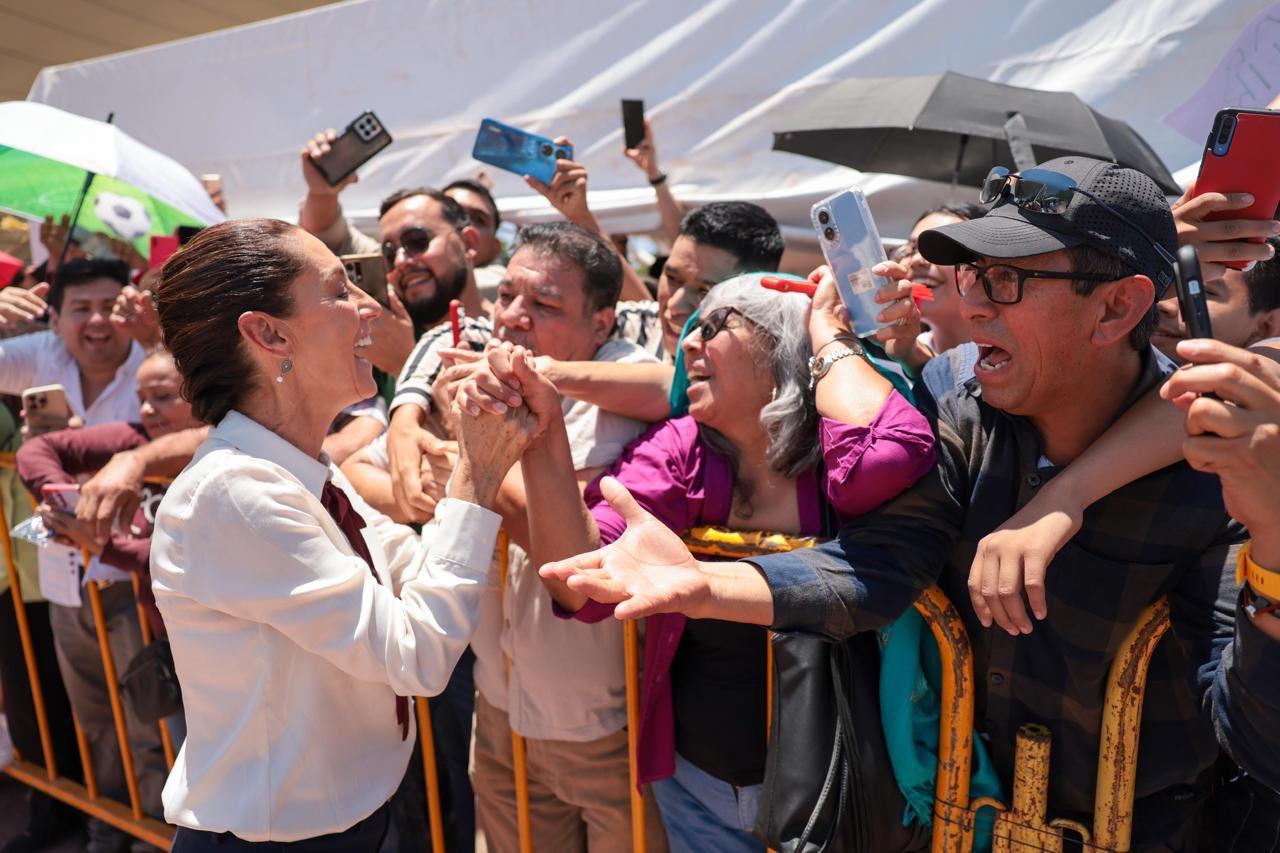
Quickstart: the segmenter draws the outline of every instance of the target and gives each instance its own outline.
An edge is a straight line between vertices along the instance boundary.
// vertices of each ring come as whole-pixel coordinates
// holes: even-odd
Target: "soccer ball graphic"
[[[137,199],[108,192],[101,192],[94,199],[93,204],[96,215],[105,225],[125,240],[133,241],[147,234],[151,229],[151,223],[147,211]]]

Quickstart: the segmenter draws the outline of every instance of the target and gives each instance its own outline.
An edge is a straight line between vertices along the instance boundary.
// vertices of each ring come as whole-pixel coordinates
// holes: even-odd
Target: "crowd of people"
[[[766,209],[741,200],[687,208],[671,194],[650,130],[627,154],[655,190],[664,262],[638,271],[589,209],[587,166],[562,159],[549,186],[527,178],[564,220],[521,227],[512,246],[497,239],[503,215],[482,179],[386,190],[374,237],[347,222],[340,196],[312,164],[336,138],[326,130],[301,147],[299,224],[240,218],[204,229],[156,270],[121,247],[118,259],[82,256],[66,223],[45,222],[45,241],[72,243],[0,291],[0,393],[60,384],[71,418],[0,417],[22,484],[39,499],[50,484],[81,484],[74,514],[42,502],[35,511],[59,543],[89,552],[118,673],[142,653],[141,628],[169,643],[183,707],[163,717],[180,751],[168,772],[154,720],[130,704],[127,726],[141,809],[176,826],[174,851],[236,850],[271,842],[329,851],[422,849],[427,833],[413,696],[429,697],[448,850],[520,850],[516,764],[524,763],[533,850],[631,850],[633,836],[622,621],[645,618],[637,757],[651,851],[763,851],[777,790],[769,785],[769,632],[841,642],[878,633],[885,648],[926,589],[937,584],[958,610],[974,649],[976,788],[1007,800],[1014,780],[1014,735],[1028,722],[1051,730],[1050,816],[1091,822],[1108,670],[1130,628],[1154,601],[1168,599],[1172,628],[1152,654],[1141,721],[1132,826],[1134,850],[1275,850],[1280,840],[1280,312],[1280,222],[1222,218],[1252,202],[1245,194],[1189,193],[1172,204],[1146,174],[1078,155],[1041,163],[1074,189],[1054,213],[1027,203],[1011,174],[988,206],[960,199],[925,212],[877,272],[878,332],[855,336],[829,270],[804,270],[814,295],[762,286],[782,274],[783,233]],[[35,573],[21,577],[58,769],[74,779],[78,763],[72,711],[92,754],[97,791],[129,800],[89,601],[40,601]],[[43,754],[11,601],[0,601],[0,683],[12,738],[25,758]],[[1167,260],[1186,244],[1198,249],[1214,340],[1189,338]],[[739,560],[696,558],[689,545],[705,527],[764,532],[793,544]],[[33,790],[27,830],[0,850],[38,850],[73,824],[58,804]],[[387,264],[384,304],[353,285],[338,255],[376,252]],[[128,848],[123,832],[91,818],[88,851]],[[927,824],[930,808],[859,818]],[[878,683],[909,677],[885,661]],[[22,570],[50,555],[16,551]]]

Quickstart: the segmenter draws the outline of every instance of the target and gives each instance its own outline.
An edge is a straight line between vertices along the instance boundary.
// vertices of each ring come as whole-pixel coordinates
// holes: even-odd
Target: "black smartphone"
[[[350,123],[343,132],[330,145],[330,151],[322,156],[312,158],[312,162],[330,186],[336,186],[379,152],[391,144],[392,137],[375,114],[367,110]]]
[[[203,226],[199,226],[179,225],[176,231],[179,246],[184,246],[197,234],[203,229]]]
[[[621,103],[622,118],[624,131],[624,143],[626,148],[635,149],[645,139],[644,114],[644,101],[623,99]]]
[[[1180,314],[1190,338],[1212,338],[1212,331],[1198,256],[1194,247],[1187,245],[1180,248],[1177,254],[1177,270],[1178,274],[1176,283]]]
[[[378,253],[344,255],[340,256],[349,280],[356,286],[383,305],[388,305],[387,290],[388,286],[385,259]]]

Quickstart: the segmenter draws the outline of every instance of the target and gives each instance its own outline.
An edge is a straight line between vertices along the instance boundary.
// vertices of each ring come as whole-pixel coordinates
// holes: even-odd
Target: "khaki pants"
[[[526,748],[533,851],[561,853],[628,853],[632,850],[627,733],[623,730],[594,741],[578,742],[526,739]],[[477,694],[472,781],[477,800],[477,820],[484,833],[489,853],[515,853],[520,850],[511,735],[507,714]],[[645,796],[648,850],[657,853],[666,850],[665,837],[652,795]]]
[[[77,608],[50,604],[50,619],[59,665],[71,706],[82,727],[89,745],[94,774],[100,793],[128,805],[129,801],[92,610],[85,591],[83,604]],[[143,811],[157,817],[162,816],[161,792],[168,773],[157,725],[142,725],[125,704],[126,727]],[[113,660],[119,678],[142,647],[138,618],[132,590],[128,583],[114,583],[101,589],[101,598]]]

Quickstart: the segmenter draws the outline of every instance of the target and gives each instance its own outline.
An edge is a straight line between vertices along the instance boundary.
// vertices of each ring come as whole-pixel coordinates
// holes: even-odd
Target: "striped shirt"
[[[407,401],[431,411],[431,386],[441,368],[440,349],[453,347],[451,324],[447,321],[428,330],[420,336],[398,378],[395,395],[391,405],[392,410]],[[657,358],[664,359],[660,321],[656,302],[617,302],[615,326],[611,339],[629,342]],[[488,317],[463,317],[460,328],[460,345],[480,352],[493,336],[493,323]]]

